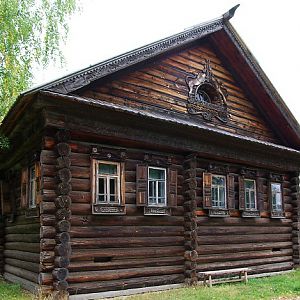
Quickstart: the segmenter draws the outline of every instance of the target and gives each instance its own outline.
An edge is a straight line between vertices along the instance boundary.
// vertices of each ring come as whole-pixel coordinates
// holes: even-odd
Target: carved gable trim
[[[186,81],[189,88],[188,98],[187,103],[187,112],[192,115],[202,115],[203,119],[211,122],[214,117],[224,123],[228,122],[229,115],[227,109],[227,90],[223,87],[222,83],[217,80],[212,72],[212,69],[210,64],[210,60],[206,60],[202,71],[200,71],[197,75],[191,76],[190,75],[186,77]]]

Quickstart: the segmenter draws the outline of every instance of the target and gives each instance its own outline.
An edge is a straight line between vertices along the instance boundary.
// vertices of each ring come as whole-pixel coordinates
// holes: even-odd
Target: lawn
[[[300,268],[296,271],[293,271],[284,275],[253,279],[249,280],[248,284],[240,283],[216,285],[211,288],[201,286],[176,289],[168,291],[142,294],[128,297],[120,297],[117,299],[136,300],[207,300],[226,300],[277,299],[296,299],[298,295],[300,300]],[[34,296],[22,290],[19,285],[6,283],[2,280],[0,283],[0,299],[11,300],[30,300],[34,299]]]
[[[222,284],[216,285],[211,288],[201,286],[195,287],[175,289],[169,291],[150,293],[128,297],[126,297],[126,300],[191,300],[231,300],[272,299],[293,299],[300,298],[300,268],[296,271],[293,271],[284,275],[275,276],[262,278],[250,279],[248,284],[242,283]],[[123,299],[121,297],[117,299]]]
[[[3,279],[0,279],[0,299],[3,300],[30,300],[34,299],[34,296],[28,292],[24,291],[18,284],[13,284],[5,282]]]

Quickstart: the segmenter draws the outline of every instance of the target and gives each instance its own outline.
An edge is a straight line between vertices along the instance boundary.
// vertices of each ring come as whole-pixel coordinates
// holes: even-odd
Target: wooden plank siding
[[[222,62],[216,55],[212,49],[208,44],[203,43],[200,45],[194,46],[163,57],[155,61],[118,75],[115,75],[107,80],[99,81],[94,83],[78,93],[82,96],[136,108],[150,109],[160,108],[186,114],[186,105],[188,94],[188,88],[185,77],[198,74],[203,68],[204,59],[210,59],[213,72],[217,79],[223,83],[229,94],[227,101],[230,120],[225,124],[219,121],[205,122],[206,125],[215,127],[233,133],[253,137],[257,139],[280,144],[281,143],[274,132],[268,125],[255,106],[255,99],[249,99],[244,91],[240,88],[238,83],[224,66]],[[202,116],[197,116],[199,122],[203,122]]]

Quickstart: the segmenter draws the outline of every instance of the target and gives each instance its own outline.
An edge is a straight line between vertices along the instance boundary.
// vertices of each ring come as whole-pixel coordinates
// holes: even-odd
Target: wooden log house
[[[0,270],[7,280],[20,283],[29,290],[56,295],[59,299],[93,294],[102,292],[183,283],[195,285],[199,280],[198,272],[247,267],[250,275],[290,270],[299,265],[299,223],[300,213],[299,182],[300,160],[300,130],[297,122],[229,21],[234,13],[234,8],[219,18],[196,26],[172,36],[95,65],[20,95],[1,126],[1,132],[10,138],[11,144],[9,150],[1,152],[1,207]]]

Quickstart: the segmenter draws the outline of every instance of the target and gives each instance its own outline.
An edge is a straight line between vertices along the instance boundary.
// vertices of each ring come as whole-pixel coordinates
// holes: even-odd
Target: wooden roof
[[[195,26],[177,34],[97,64],[26,92],[18,97],[17,101],[4,120],[0,128],[6,134],[8,134],[22,111],[26,110],[27,104],[29,104],[37,93],[41,91],[47,91],[63,95],[69,95],[95,81],[142,62],[151,59],[175,49],[180,48],[207,37],[227,63],[231,70],[241,82],[243,86],[257,101],[257,105],[271,126],[275,128],[284,145],[296,149],[300,149],[300,129],[299,125],[290,111],[245,44],[233,28],[229,21],[233,16],[238,5],[218,18]],[[242,68],[243,72],[239,72]]]

